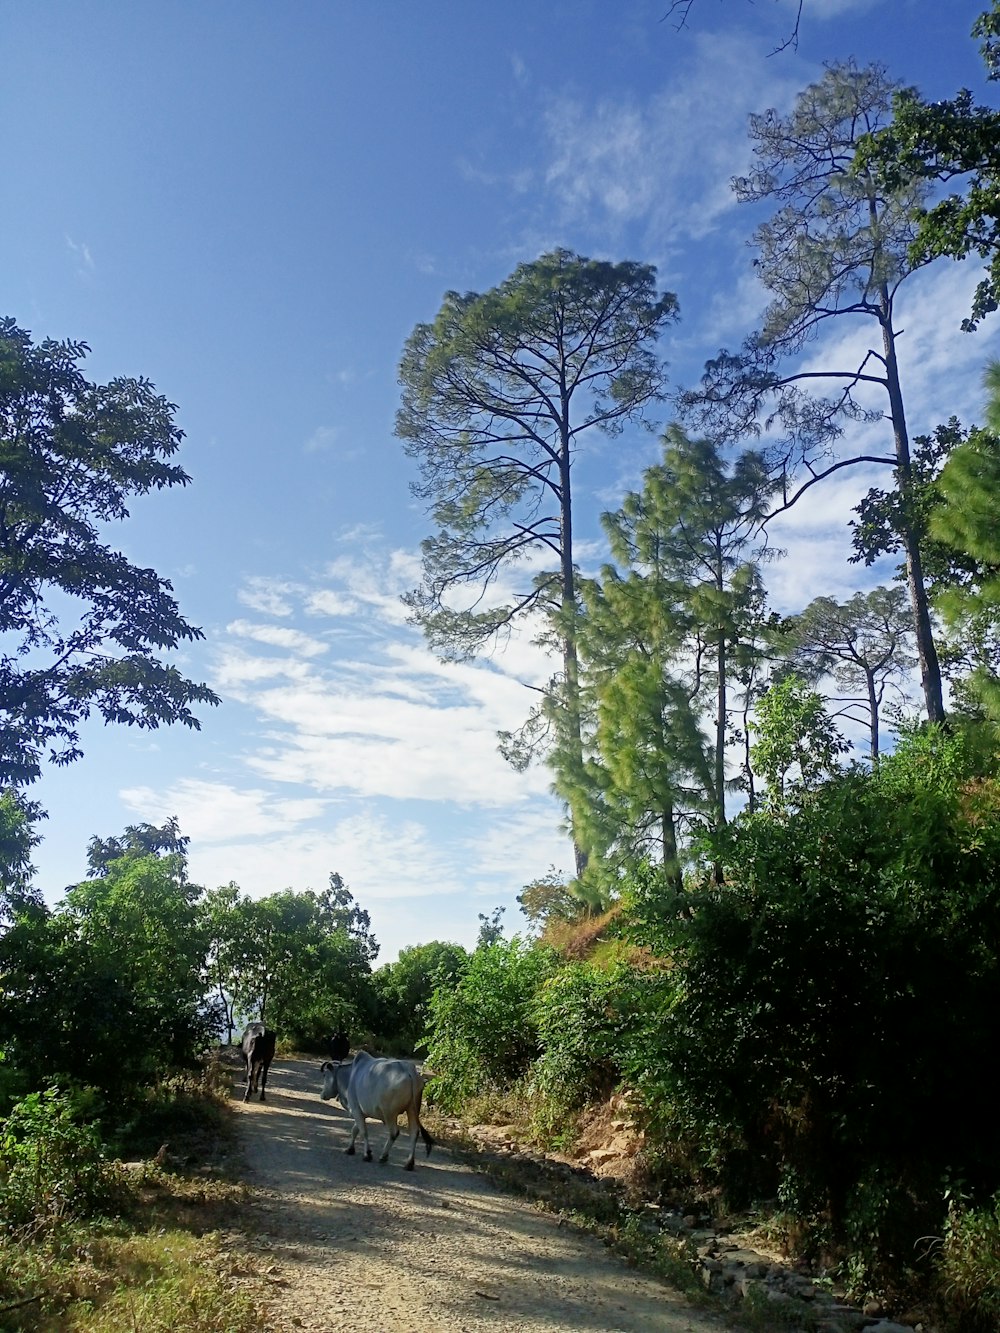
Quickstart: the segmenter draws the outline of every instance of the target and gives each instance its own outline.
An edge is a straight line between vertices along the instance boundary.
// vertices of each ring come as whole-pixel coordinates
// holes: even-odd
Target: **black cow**
[[[350,1053],[350,1040],[341,1030],[329,1037],[329,1048],[331,1059],[335,1062],[341,1062],[346,1060]]]
[[[276,1035],[274,1031],[268,1030],[263,1022],[250,1022],[242,1035],[241,1045],[245,1066],[246,1089],[243,1100],[248,1101],[252,1093],[259,1085],[261,1102],[265,1100],[265,1092],[269,1068],[275,1053]]]

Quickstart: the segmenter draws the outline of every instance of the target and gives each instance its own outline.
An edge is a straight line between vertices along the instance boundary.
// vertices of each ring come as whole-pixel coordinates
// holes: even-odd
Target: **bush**
[[[962,1178],[976,1192],[990,1194],[1000,1183],[992,1091],[982,1073],[984,1055],[1000,1043],[1000,785],[971,770],[960,742],[932,730],[909,738],[871,774],[853,771],[826,784],[795,814],[752,813],[739,818],[709,850],[726,865],[728,882],[684,894],[661,929],[674,971],[647,984],[645,1031],[629,1058],[629,1073],[643,1094],[656,1138],[682,1143],[694,1166],[722,1184],[733,1204],[776,1194],[797,1217],[815,1217],[829,1236],[855,1248],[868,1279],[909,1262],[915,1240],[943,1222],[942,1178]]]
[[[977,1209],[958,1204],[950,1208],[943,1240],[937,1256],[937,1276],[944,1304],[952,1317],[957,1317],[963,1329],[993,1333],[1000,1325],[1000,1194],[995,1194],[989,1206]]]
[[[527,944],[517,937],[477,948],[456,987],[438,989],[430,1000],[430,1037],[428,1063],[435,1071],[431,1086],[435,1100],[445,1110],[458,1111],[468,1099],[496,1088],[508,1088],[526,1071],[541,1051],[534,1000],[543,982],[556,968],[556,956],[552,950]]]
[[[8,1229],[116,1212],[125,1194],[120,1168],[108,1161],[96,1124],[81,1120],[80,1098],[54,1088],[28,1095],[15,1106],[0,1129],[0,1219]]]
[[[544,981],[535,1000],[534,1015],[542,1051],[534,1065],[531,1078],[533,1092],[540,1094],[558,1111],[571,1111],[611,1092],[620,1080],[623,1049],[630,1029],[635,1026],[622,1002],[628,998],[630,969],[620,964],[606,970],[583,963],[572,963],[561,968]]]

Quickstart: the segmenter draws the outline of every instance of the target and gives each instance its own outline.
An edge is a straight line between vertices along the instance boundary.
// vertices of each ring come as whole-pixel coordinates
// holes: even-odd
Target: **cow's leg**
[[[384,1148],[379,1160],[381,1163],[385,1163],[388,1159],[392,1145],[400,1133],[397,1118],[383,1120],[387,1130],[387,1136]]]
[[[245,1091],[243,1101],[246,1102],[249,1100],[251,1092],[251,1068],[250,1061],[246,1060],[245,1081]]]
[[[367,1128],[367,1120],[362,1114],[360,1117],[360,1128],[364,1146],[364,1160],[370,1163],[373,1159]]]
[[[410,1140],[409,1155],[404,1165],[404,1169],[412,1171],[415,1167],[415,1150],[418,1133],[419,1118],[414,1109],[411,1108],[407,1110],[407,1118]]]
[[[261,1067],[260,1090],[260,1100],[265,1102],[265,1092],[269,1066],[266,1062]]]
[[[349,1145],[345,1150],[345,1155],[354,1155],[355,1151],[355,1143],[358,1133],[358,1126],[356,1121],[352,1121],[350,1140]]]

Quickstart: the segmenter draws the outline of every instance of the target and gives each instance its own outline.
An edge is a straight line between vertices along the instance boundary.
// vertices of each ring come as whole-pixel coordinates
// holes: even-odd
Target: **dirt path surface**
[[[665,1284],[627,1269],[597,1240],[501,1192],[437,1144],[429,1160],[419,1144],[416,1171],[404,1172],[406,1135],[401,1133],[385,1166],[345,1155],[350,1121],[340,1107],[319,1101],[319,1064],[290,1059],[272,1064],[266,1103],[236,1101],[238,1130],[257,1204],[259,1232],[254,1238],[265,1274],[281,1293],[275,1302],[276,1329],[336,1330],[340,1333],[620,1333],[724,1333],[731,1325],[691,1307]],[[369,1125],[376,1160],[384,1140],[382,1126]],[[237,1080],[233,1098],[242,1098],[243,1085]]]

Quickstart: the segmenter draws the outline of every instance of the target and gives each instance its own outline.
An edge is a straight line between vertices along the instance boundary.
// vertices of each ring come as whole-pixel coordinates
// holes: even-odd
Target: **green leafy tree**
[[[215,1032],[214,1013],[205,1003],[207,934],[203,929],[200,888],[187,880],[184,858],[176,853],[160,856],[135,852],[108,863],[102,876],[73,886],[55,909],[30,904],[18,911],[9,930],[0,940],[0,996],[5,1016],[5,1037],[15,1065],[36,1088],[52,1077],[68,1076],[103,1090],[113,1102],[133,1099],[149,1080],[177,1065],[189,1062]]]
[[[244,997],[242,993],[242,980],[252,958],[256,940],[248,899],[242,895],[238,885],[231,883],[206,892],[203,902],[203,920],[208,942],[206,962],[209,985],[222,1018],[227,1044],[231,1044],[239,1022],[239,1006]]]
[[[478,918],[480,925],[477,939],[476,948],[487,948],[503,939],[503,931],[502,918],[505,913],[506,909],[503,905],[495,907],[491,914],[479,913]]]
[[[549,871],[525,886],[517,897],[518,904],[530,927],[543,933],[549,921],[575,921],[584,914],[585,906],[573,889],[572,883],[568,882],[564,873],[551,866]]]
[[[127,827],[123,836],[104,839],[94,836],[88,844],[87,853],[88,877],[106,875],[111,862],[130,856],[173,854],[186,859],[190,838],[180,834],[178,817],[174,816],[158,827],[145,822]]]
[[[873,770],[852,769],[826,783],[798,811],[777,818],[765,809],[740,816],[714,837],[728,874],[726,886],[703,886],[691,900],[677,902],[668,927],[671,968],[651,990],[645,1034],[625,1051],[627,1069],[647,1104],[651,1136],[698,1167],[704,1187],[722,1185],[731,1201],[775,1194],[805,1228],[821,1225],[820,1243],[846,1241],[871,1280],[919,1262],[917,1239],[940,1232],[946,1207],[941,1180],[960,1180],[976,1198],[988,1199],[1000,1184],[992,1087],[982,1081],[978,1053],[995,1047],[1000,1019],[1000,831],[997,777],[971,761],[962,737],[925,726],[901,737],[900,745]],[[942,1003],[941,977],[948,976],[947,1001]]]
[[[591,261],[562,248],[518,267],[502,284],[485,293],[447,293],[435,321],[417,326],[406,344],[400,367],[402,398],[395,430],[421,471],[413,493],[427,504],[439,531],[423,543],[424,582],[405,599],[432,646],[449,658],[472,655],[529,612],[557,617],[570,737],[579,732],[574,624],[577,596],[573,538],[572,466],[588,432],[596,430],[615,435],[661,397],[665,375],[654,346],[659,335],[676,317],[676,297],[657,293],[655,269],[645,264]],[[491,605],[487,598],[506,572],[531,562],[536,572]]]
[[[878,587],[867,593],[858,592],[844,604],[829,597],[815,598],[802,613],[786,621],[783,627],[790,644],[790,661],[796,674],[812,685],[829,676],[842,689],[861,692],[859,697],[835,697],[841,715],[856,719],[859,715],[868,725],[870,756],[875,763],[879,754],[879,721],[886,690],[894,686],[897,690],[917,661],[908,648],[914,633],[904,588]]]
[[[755,718],[750,727],[756,738],[751,747],[751,758],[756,770],[767,785],[767,804],[773,811],[800,804],[804,797],[837,771],[840,757],[851,748],[829,715],[824,698],[795,675],[790,674],[770,686],[758,702]]]
[[[27,800],[13,788],[0,790],[0,921],[32,902],[39,905],[42,898],[32,882],[35,869],[30,858],[42,837],[36,831],[37,823],[46,816],[38,804]]]
[[[666,434],[663,463],[645,471],[642,492],[629,494],[620,510],[603,518],[616,564],[583,586],[585,613],[578,626],[585,697],[593,721],[588,760],[577,775],[567,757],[556,778],[572,809],[579,808],[605,863],[616,841],[625,866],[658,855],[679,886],[678,820],[694,815],[713,824],[725,823],[728,781],[726,751],[732,728],[732,664],[739,652],[747,659],[764,596],[757,566],[766,553],[759,532],[773,486],[761,454],[748,450],[729,465],[711,440],[692,440],[674,425]]]
[[[371,981],[371,963],[379,948],[370,931],[368,914],[358,907],[339,874],[333,873],[329,889],[320,892],[285,890],[257,900],[240,897],[234,886],[218,891],[212,901],[217,976],[240,1018],[261,1018],[286,1038],[314,1048],[323,1048],[331,1030],[371,1029],[376,1020],[376,1000]],[[226,921],[227,904],[232,918]]]
[[[84,939],[73,914],[40,907],[17,914],[10,928],[0,938],[0,999],[4,1014],[3,1050],[10,1062],[31,1087],[39,1088],[52,1078],[68,1076],[101,1089],[114,1098],[126,1097],[128,1088],[153,1073],[145,1047],[135,1044],[133,1026],[135,1003],[119,976],[115,959],[105,950],[94,950]]]
[[[953,99],[925,102],[915,88],[899,89],[894,96],[892,122],[868,135],[860,144],[856,170],[873,175],[886,189],[896,189],[901,182],[917,179],[951,186],[948,194],[920,212],[909,254],[911,264],[919,265],[941,256],[961,260],[975,254],[988,263],[986,274],[975,290],[970,316],[963,320],[962,329],[972,332],[1000,301],[1000,111],[977,103],[968,89],[960,90]],[[1000,78],[1000,3],[995,2],[977,18],[971,33],[980,40],[989,80]],[[961,193],[953,187],[961,182]]]
[[[941,612],[935,630],[942,673],[951,686],[950,713],[976,717],[982,712],[976,684],[1000,659],[1000,622],[985,603],[974,597],[982,581],[990,578],[990,568],[961,545],[937,536],[935,514],[947,502],[940,483],[942,471],[955,449],[967,444],[970,451],[985,455],[998,447],[995,431],[973,426],[965,430],[955,417],[936,427],[932,433],[914,439],[911,481],[905,495],[896,490],[870,489],[855,510],[859,518],[853,524],[854,561],[863,560],[869,566],[882,556],[902,551],[901,533],[908,525],[919,540],[926,586],[933,606]],[[905,576],[905,566],[900,566],[900,575]]]
[[[64,910],[74,919],[80,940],[95,956],[102,955],[124,994],[130,997],[131,1040],[144,1049],[159,1069],[190,1059],[209,1034],[210,1015],[205,1012],[207,938],[200,905],[204,890],[188,881],[184,857],[174,852],[162,856],[129,854],[109,863],[101,877],[81,882],[66,892]],[[120,1017],[118,1026],[127,1031],[126,1018]]]
[[[756,165],[750,175],[733,183],[740,201],[775,203],[778,210],[754,232],[755,272],[772,297],[761,326],[735,354],[724,350],[708,364],[701,388],[683,396],[684,405],[712,430],[740,439],[766,426],[778,439],[771,456],[785,489],[778,513],[797,503],[807,491],[842,468],[866,463],[893,467],[895,488],[906,497],[912,484],[910,445],[897,352],[896,301],[900,286],[915,269],[910,256],[915,214],[927,194],[924,182],[902,177],[890,191],[865,170],[852,170],[860,139],[886,123],[895,87],[879,65],[831,64],[822,78],[801,94],[787,118],[773,110],[750,118]],[[932,629],[918,533],[905,522],[900,528],[924,702],[930,721],[944,718],[941,675]],[[820,367],[801,356],[808,344],[846,321],[870,332],[854,364]],[[853,453],[830,460],[847,424],[888,422],[894,447],[888,454]]]
[[[468,1099],[494,1089],[507,1087],[527,1072],[540,1050],[535,1001],[542,983],[556,969],[556,955],[551,949],[531,945],[516,937],[476,948],[456,987],[436,989],[430,1001],[430,1045],[427,1062],[436,1071],[433,1084],[436,1101],[447,1110],[459,1110]]]
[[[388,1050],[409,1055],[422,1045],[429,1024],[431,998],[439,988],[454,989],[468,965],[470,955],[461,945],[447,942],[434,941],[401,949],[396,961],[377,970],[373,975],[373,985],[382,1003],[379,1027]]]
[[[963,582],[942,589],[936,601],[949,623],[953,635],[968,646],[971,671],[969,687],[989,716],[1000,723],[1000,543],[997,526],[997,496],[1000,492],[1000,436],[986,431],[974,433],[952,451],[937,480],[941,503],[931,515],[931,532],[940,542],[974,562],[975,574]],[[988,379],[993,394],[989,409],[990,425],[1000,426],[1000,364],[994,362]]]
[[[174,409],[145,379],[117,379],[104,386],[88,382],[78,365],[88,350],[84,343],[46,341],[34,346],[29,335],[6,316],[0,322],[0,782],[21,786],[39,777],[44,756],[59,764],[80,757],[79,726],[95,709],[105,721],[152,728],[175,722],[198,728],[193,705],[219,702],[211,689],[188,680],[158,656],[203,635],[181,617],[169,582],[132,563],[101,541],[106,525],[127,518],[129,497],[188,483],[188,475],[171,460],[183,437],[173,420]]]

